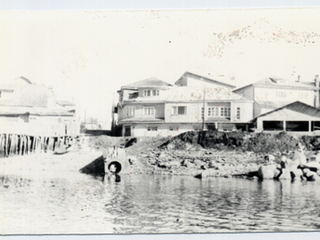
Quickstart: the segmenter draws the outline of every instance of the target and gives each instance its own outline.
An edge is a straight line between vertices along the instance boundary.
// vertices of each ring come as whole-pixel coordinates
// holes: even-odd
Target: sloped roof
[[[24,114],[47,116],[72,116],[74,115],[74,111],[68,111],[58,108],[51,109],[38,107],[16,107],[4,106],[0,106],[0,115],[26,115]]]
[[[175,85],[178,85],[179,83],[184,77],[189,76],[193,77],[195,79],[200,81],[204,81],[210,83],[217,84],[222,86],[231,88],[235,88],[235,86],[230,84],[229,84],[219,81],[209,78],[193,73],[186,71],[175,83]]]
[[[168,86],[172,86],[172,84],[170,84],[154,77],[153,77],[139,81],[123,86],[121,87],[124,88],[130,88],[147,87],[153,87]]]
[[[306,115],[308,115],[312,117],[320,118],[320,109],[318,109],[314,107],[307,104],[303,103],[299,101],[294,101],[296,102],[291,103],[276,109],[270,111],[260,115],[253,119],[254,120],[260,117],[262,117],[271,114],[275,112],[278,112],[284,109],[288,109],[293,111],[302,113]]]
[[[24,77],[19,77],[10,82],[5,83],[0,85],[0,89],[9,89],[13,91],[11,99],[0,99],[0,105],[5,106],[10,106],[23,107],[21,106],[30,107],[47,107],[55,105],[54,95],[52,91],[47,87],[41,84],[35,84],[31,82],[31,81]]]
[[[264,79],[263,79],[247,85],[237,88],[233,90],[234,92],[244,88],[246,88],[250,86],[262,86],[266,87],[285,88],[289,88],[308,89],[314,89],[315,85],[314,82],[299,82],[285,79],[279,78],[273,78],[269,77]]]
[[[276,101],[278,102],[266,101],[256,101],[257,104],[262,108],[270,109],[274,109],[282,107],[291,103],[293,102],[280,102]]]
[[[239,95],[234,93],[224,88],[205,88],[205,92],[203,88],[198,87],[176,87],[178,88],[171,89],[172,93],[173,94],[168,94],[168,97],[167,101],[190,102],[202,101],[205,99],[206,101],[213,100],[237,100],[244,99]]]

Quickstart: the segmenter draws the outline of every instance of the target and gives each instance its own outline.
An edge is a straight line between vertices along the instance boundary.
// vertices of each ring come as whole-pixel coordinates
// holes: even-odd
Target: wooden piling
[[[28,148],[27,146],[28,156],[31,152],[31,137],[29,136],[27,136],[27,137],[28,146],[27,144]]]
[[[8,134],[6,134],[5,145],[5,157],[9,156],[8,155]]]

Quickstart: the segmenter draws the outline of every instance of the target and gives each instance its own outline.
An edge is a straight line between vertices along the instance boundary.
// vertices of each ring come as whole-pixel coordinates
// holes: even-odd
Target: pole
[[[204,93],[203,98],[203,107],[202,122],[202,131],[204,131],[205,121],[205,86],[204,88],[203,95]]]

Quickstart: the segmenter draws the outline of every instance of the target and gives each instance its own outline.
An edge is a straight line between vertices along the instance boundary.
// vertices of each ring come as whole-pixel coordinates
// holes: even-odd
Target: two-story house
[[[119,96],[119,101],[117,105],[117,123],[118,133],[122,136],[151,136],[156,135],[162,123],[164,123],[164,105],[168,90],[172,85],[156,78],[150,78],[121,87],[118,92]]]

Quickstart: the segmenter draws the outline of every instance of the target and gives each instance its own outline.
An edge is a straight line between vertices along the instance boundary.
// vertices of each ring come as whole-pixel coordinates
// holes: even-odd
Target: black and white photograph
[[[38,10],[0,11],[0,235],[131,235],[150,234],[210,234],[251,233],[320,232],[320,7],[280,8],[170,9]]]

